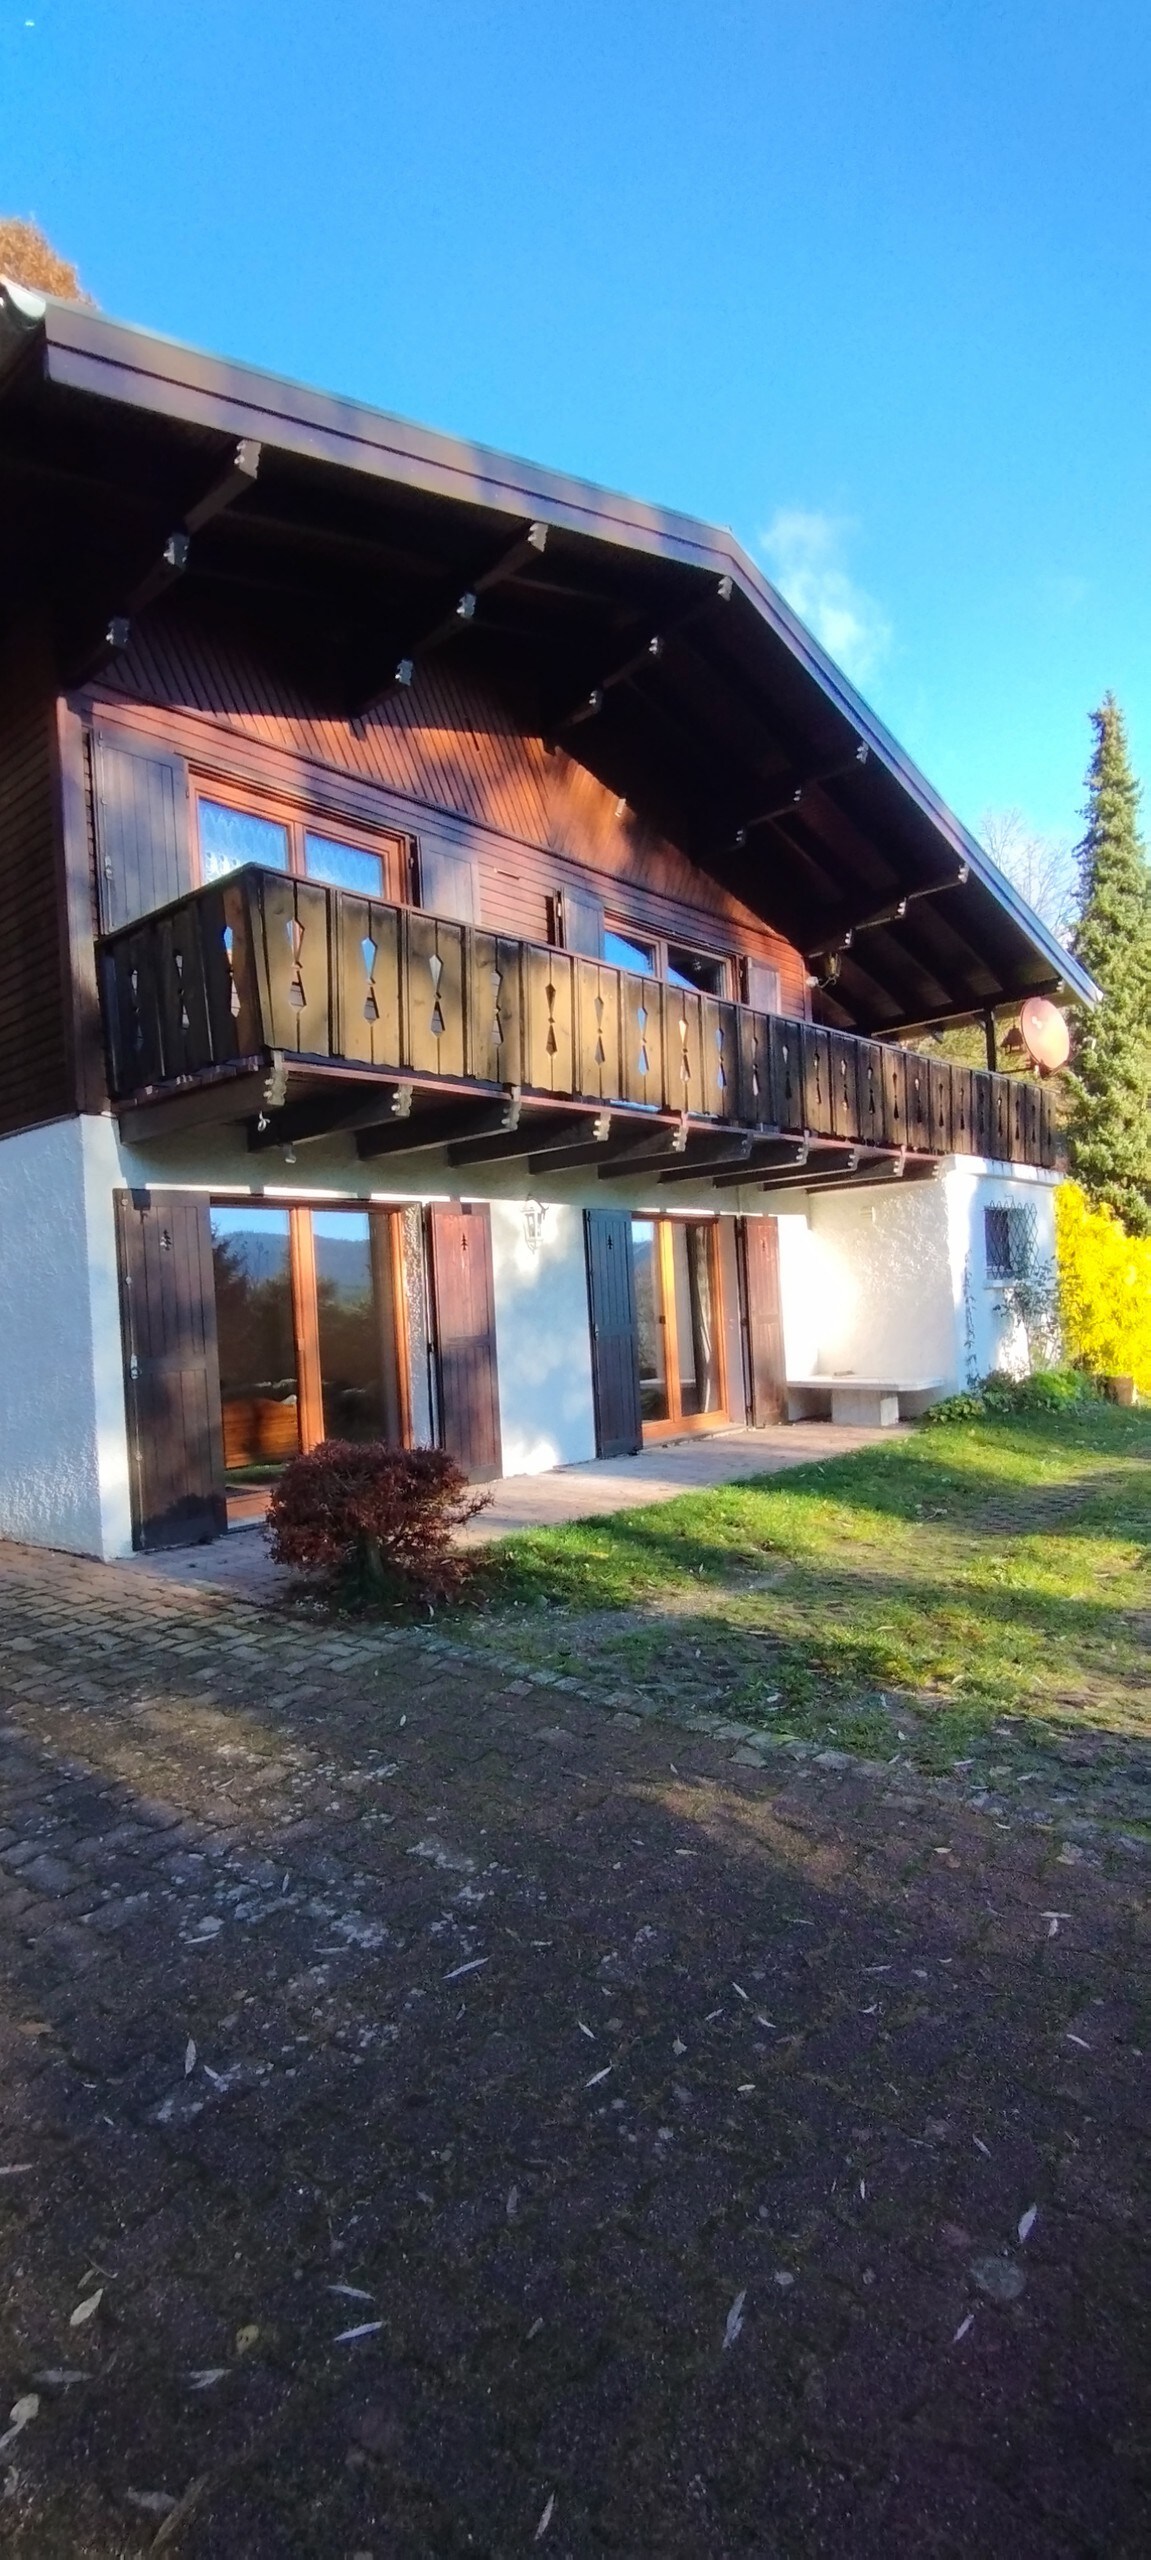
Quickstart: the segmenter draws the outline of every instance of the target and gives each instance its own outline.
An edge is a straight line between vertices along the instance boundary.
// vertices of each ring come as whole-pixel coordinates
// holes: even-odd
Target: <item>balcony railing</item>
[[[105,938],[98,948],[112,1096],[133,1102],[280,1055],[290,1067],[341,1065],[364,1075],[455,1087],[522,1088],[523,1095],[670,1114],[709,1122],[939,1156],[954,1152],[1043,1166],[1055,1161],[1049,1096],[1034,1080],[1007,1077],[662,984],[597,961],[256,868],[245,868]]]

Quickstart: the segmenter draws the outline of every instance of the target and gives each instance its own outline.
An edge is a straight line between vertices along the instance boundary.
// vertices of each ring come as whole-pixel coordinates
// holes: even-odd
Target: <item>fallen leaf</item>
[[[456,1980],[485,1966],[490,1960],[486,1958],[478,1958],[463,1964],[449,1972],[442,1977],[447,1983]]]
[[[990,2148],[979,2137],[973,2136],[973,2144],[984,2156],[990,2158],[992,2155]]]
[[[184,2523],[200,2502],[208,2486],[209,2475],[205,2473],[194,2478],[171,2512],[162,2522],[150,2546],[153,2553],[169,2548],[180,2534]]]
[[[602,2083],[615,2067],[609,2064],[590,2077],[584,2084],[586,2088],[591,2088]]]
[[[674,2039],[672,2049],[674,2054],[678,2057],[685,2055],[688,2049],[686,2043],[678,2036]]]
[[[954,2334],[953,2343],[958,2343],[969,2333],[974,2323],[975,2315],[973,2311],[967,2315],[961,2323]]]
[[[38,2414],[40,2403],[37,2393],[24,2394],[16,2400],[9,2413],[11,2423],[6,2431],[0,2438],[0,2452],[4,2451],[16,2440],[26,2427]]]
[[[526,2334],[528,2342],[532,2340],[542,2331],[544,2324],[542,2316],[538,2316],[533,2322]]]
[[[246,2324],[237,2331],[235,2337],[235,2350],[241,2356],[247,2354],[257,2345],[261,2333],[258,2324]]]
[[[536,2528],[534,2539],[540,2541],[548,2530],[555,2508],[555,2494],[553,2491],[549,2496]]]
[[[189,2388],[200,2392],[211,2387],[226,2375],[228,2369],[224,2367],[211,2367],[195,2370],[188,2375]]]
[[[1021,2243],[1026,2242],[1035,2224],[1038,2214],[1038,2205],[1032,2205],[1024,2213],[1018,2222],[1018,2238]]]
[[[1093,2050],[1087,2041],[1071,2031],[1066,2031],[1066,2039],[1082,2049],[1088,2051]]]
[[[519,2198],[518,2188],[513,2185],[508,2192],[506,2202],[506,2212],[508,2220],[513,2219],[517,2211]]]
[[[784,2270],[775,2270],[773,2279],[776,2285],[782,2289],[789,2289],[795,2284],[795,2277],[792,2272]]]
[[[746,2300],[746,2288],[737,2294],[728,2313],[722,2343],[723,2349],[727,2350],[735,2343],[742,2331],[744,2307]]]
[[[380,2331],[384,2324],[382,2318],[350,2327],[336,2336],[332,2343],[344,2343],[353,2341]]]
[[[186,2046],[184,2060],[184,2077],[190,2076],[194,2069],[197,2058],[197,2047],[194,2039],[189,2038]]]
[[[331,2294],[345,2298],[367,2302],[373,2301],[374,2297],[370,2291],[345,2283],[331,2283],[326,2288]]]
[[[596,2040],[594,2033],[584,2021],[577,2019],[577,2026],[582,2033],[590,2040]]]
[[[36,2374],[35,2379],[45,2386],[65,2388],[84,2382],[90,2378],[88,2371],[65,2368],[47,2368]]]
[[[1003,2257],[989,2256],[973,2262],[970,2271],[977,2285],[991,2299],[1005,2304],[1017,2300],[1025,2289],[1026,2279],[1023,2271],[1010,2260]]]
[[[179,2504],[178,2498],[171,2493],[160,2491],[140,2491],[129,2489],[125,2494],[126,2502],[143,2512],[160,2516],[167,2516],[174,2512]]]
[[[737,1982],[733,1980],[731,1986],[745,2003],[749,2003],[750,1996],[744,1988]]]
[[[101,2286],[79,2303],[70,2315],[69,2325],[73,2329],[86,2325],[94,2316],[103,2298],[104,2288]]]
[[[16,2163],[0,2166],[0,2178],[17,2176],[30,2173],[34,2164],[28,2163]]]

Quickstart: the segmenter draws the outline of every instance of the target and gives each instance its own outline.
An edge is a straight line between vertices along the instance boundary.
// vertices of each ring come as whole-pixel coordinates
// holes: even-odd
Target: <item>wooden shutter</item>
[[[773,1216],[745,1218],[739,1222],[739,1250],[743,1303],[743,1320],[746,1345],[749,1417],[752,1427],[761,1428],[783,1421],[786,1411],[786,1374],[780,1281],[778,1222]]]
[[[642,1445],[638,1345],[630,1216],[615,1210],[585,1210],[585,1229],[597,1456],[604,1458],[636,1453]]]
[[[473,1479],[483,1480],[500,1475],[502,1456],[495,1332],[490,1212],[485,1204],[434,1204],[428,1212],[435,1319],[435,1343],[442,1444]]]
[[[421,838],[418,849],[418,881],[420,906],[429,912],[469,924],[479,922],[475,866],[467,856],[454,849]]]
[[[209,1205],[195,1194],[118,1192],[115,1196],[134,1546],[151,1549],[205,1541],[226,1530],[221,1413]]]
[[[192,885],[187,765],[176,755],[126,744],[121,735],[97,729],[92,741],[97,871],[101,930],[107,933],[182,896]]]
[[[557,937],[565,950],[602,960],[604,947],[604,911],[602,903],[594,894],[579,887],[566,887],[555,896],[556,919],[559,929]]]
[[[743,1000],[757,1011],[777,1014],[780,1009],[781,982],[778,970],[758,960],[748,957],[743,960]]]

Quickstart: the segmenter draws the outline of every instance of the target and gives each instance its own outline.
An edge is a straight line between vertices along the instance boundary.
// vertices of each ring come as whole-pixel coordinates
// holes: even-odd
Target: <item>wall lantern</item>
[[[536,1200],[529,1199],[523,1205],[523,1221],[525,1242],[531,1253],[538,1253],[543,1239],[547,1207]]]

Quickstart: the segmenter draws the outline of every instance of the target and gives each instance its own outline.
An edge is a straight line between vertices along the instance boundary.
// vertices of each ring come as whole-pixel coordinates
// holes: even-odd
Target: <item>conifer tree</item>
[[[1151,1234],[1151,873],[1138,829],[1139,788],[1131,772],[1124,719],[1112,694],[1091,717],[1097,738],[1089,770],[1085,834],[1079,849],[1078,913],[1073,936],[1073,951],[1103,990],[1103,1003],[1082,1017],[1074,1071],[1070,1076],[1069,1150],[1073,1172],[1092,1200],[1112,1206],[1131,1234]]]

